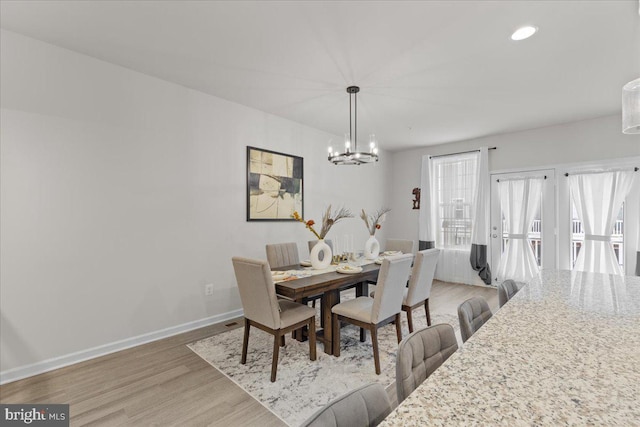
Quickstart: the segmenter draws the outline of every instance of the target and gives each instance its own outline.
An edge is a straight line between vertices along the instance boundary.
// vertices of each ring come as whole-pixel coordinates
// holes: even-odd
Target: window
[[[538,266],[542,266],[542,204],[536,212],[532,226],[527,235],[527,240],[531,247]],[[509,233],[504,214],[501,213],[502,223],[502,240],[501,253],[504,253],[509,237]]]
[[[435,195],[434,196],[437,202],[436,241],[437,247],[450,248],[469,249],[471,245],[471,235],[473,220],[473,200],[476,189],[477,182],[478,153],[432,158]]]
[[[571,258],[571,267],[573,268],[581,248],[584,242],[585,234],[582,223],[578,216],[575,206],[572,199],[571,204],[572,215],[571,222],[571,248],[570,252]],[[624,270],[624,202],[619,212],[613,227],[611,238],[611,242],[619,265]]]

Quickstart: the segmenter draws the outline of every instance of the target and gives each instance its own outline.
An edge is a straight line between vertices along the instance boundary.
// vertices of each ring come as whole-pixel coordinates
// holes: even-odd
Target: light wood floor
[[[29,378],[0,386],[0,403],[69,403],[72,426],[96,425],[115,426],[167,426],[171,425],[190,426],[285,426],[283,422],[223,375],[187,348],[186,344],[241,326],[241,319],[210,326]],[[498,309],[497,290],[490,288],[435,282],[431,292],[430,305],[432,313],[448,313],[457,315],[457,306],[466,299],[477,295],[486,298],[493,312]]]

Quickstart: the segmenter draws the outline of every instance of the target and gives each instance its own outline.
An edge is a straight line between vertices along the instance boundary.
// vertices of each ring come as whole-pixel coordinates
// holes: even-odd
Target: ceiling
[[[362,87],[358,99],[358,132],[363,138],[375,132],[382,149],[393,151],[533,128],[620,113],[622,84],[640,77],[640,19],[636,0],[614,1],[333,1],[299,2],[279,1],[245,2],[167,1],[1,1],[0,22],[3,28],[276,115],[338,135],[348,132],[348,97],[345,88],[354,84]],[[538,26],[539,32],[530,39],[514,43],[509,37],[516,28],[528,24]]]

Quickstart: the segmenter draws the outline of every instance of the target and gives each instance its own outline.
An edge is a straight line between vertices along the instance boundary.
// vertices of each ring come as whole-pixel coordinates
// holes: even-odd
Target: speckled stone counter
[[[640,426],[640,278],[553,270],[544,270],[502,308],[383,422],[384,426],[435,426],[466,425],[541,426],[576,425]]]

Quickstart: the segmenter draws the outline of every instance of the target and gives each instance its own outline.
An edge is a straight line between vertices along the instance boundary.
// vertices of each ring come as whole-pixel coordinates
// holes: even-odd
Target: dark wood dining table
[[[322,307],[322,322],[323,328],[318,331],[318,339],[324,343],[324,349],[326,354],[334,354],[332,338],[332,324],[331,308],[340,302],[340,291],[354,287],[356,291],[356,296],[364,296],[368,294],[368,281],[377,281],[380,265],[373,263],[362,266],[362,272],[351,274],[346,274],[334,272],[329,272],[277,283],[275,284],[277,294],[281,295],[301,303],[314,296],[321,295]],[[276,270],[301,270],[305,267],[296,265],[281,267]]]

